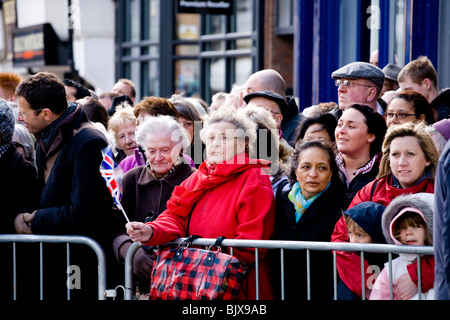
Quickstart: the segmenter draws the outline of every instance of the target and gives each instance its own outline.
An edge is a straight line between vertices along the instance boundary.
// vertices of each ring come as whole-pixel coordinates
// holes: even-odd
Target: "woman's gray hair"
[[[256,124],[246,116],[242,109],[238,110],[233,109],[229,108],[222,108],[207,116],[205,120],[203,128],[200,132],[200,136],[203,142],[206,144],[207,138],[206,134],[208,133],[209,128],[211,125],[223,122],[230,123],[236,127],[235,134],[237,139],[245,141],[246,145],[246,153],[248,154],[251,150],[254,143],[256,139]]]
[[[190,144],[188,135],[182,126],[175,120],[171,116],[163,115],[165,116],[148,117],[139,127],[136,134],[136,139],[137,143],[145,149],[147,148],[146,141],[146,137],[149,135],[161,135],[170,136],[172,141],[183,144],[182,145],[183,150],[186,150]]]

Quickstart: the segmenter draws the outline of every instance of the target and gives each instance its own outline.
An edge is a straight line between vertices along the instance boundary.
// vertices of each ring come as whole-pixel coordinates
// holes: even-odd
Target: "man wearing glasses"
[[[17,234],[79,235],[89,236],[101,244],[106,254],[110,246],[108,226],[104,227],[112,217],[112,199],[100,174],[99,169],[102,158],[101,149],[108,146],[104,135],[90,124],[84,112],[74,103],[67,103],[64,84],[54,73],[41,72],[29,76],[19,84],[16,91],[18,110],[18,119],[23,121],[28,131],[36,136],[36,158],[38,170],[38,189],[40,200],[36,211],[18,214],[14,223]],[[44,297],[57,298],[60,294],[64,299],[67,289],[65,281],[66,277],[58,278],[56,274],[66,274],[66,260],[60,258],[66,254],[47,249],[45,257],[50,260],[43,263],[51,269],[44,269],[44,278],[49,279],[44,286]],[[96,261],[86,257],[86,251],[77,252],[74,248],[71,252],[71,263],[80,267],[83,287],[89,289],[87,296],[93,292],[95,298],[97,290],[92,290],[89,279],[96,285],[97,274],[89,274],[91,267],[96,265]],[[75,290],[71,297],[86,295],[82,290]]]
[[[354,103],[368,105],[381,114],[383,114],[384,110],[383,106],[377,101],[383,87],[385,76],[381,69],[371,64],[364,62],[354,62],[349,64],[348,64],[332,73],[332,78],[335,79],[335,83],[338,88],[338,103],[340,112],[335,112],[335,116],[339,117],[343,110]]]

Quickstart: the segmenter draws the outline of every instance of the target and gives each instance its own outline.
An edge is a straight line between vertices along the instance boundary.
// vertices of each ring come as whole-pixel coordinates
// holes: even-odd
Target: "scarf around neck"
[[[306,199],[304,195],[301,192],[301,190],[299,182],[296,182],[293,187],[288,196],[289,200],[294,204],[295,210],[295,216],[296,222],[298,222],[308,207],[324,192],[328,189],[331,183],[332,182],[329,182],[326,188],[322,191],[309,199]]]
[[[244,153],[235,156],[233,163],[229,163],[217,164],[212,172],[209,171],[207,161],[203,162],[195,173],[191,177],[197,177],[197,181],[192,189],[188,189],[183,185],[176,186],[173,191],[171,198],[167,201],[167,210],[183,218],[187,218],[198,200],[209,190],[229,180],[235,176],[249,169],[257,167],[263,169],[267,169],[270,161],[259,159],[260,160],[251,159]]]
[[[49,150],[48,149],[52,143],[56,135],[56,130],[63,120],[65,119],[75,111],[77,107],[77,103],[69,103],[68,106],[62,114],[54,121],[41,132],[41,137],[47,150]]]

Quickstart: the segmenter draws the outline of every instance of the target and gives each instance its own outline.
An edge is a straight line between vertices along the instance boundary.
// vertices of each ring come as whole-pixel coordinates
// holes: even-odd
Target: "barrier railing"
[[[43,300],[43,289],[44,285],[43,274],[43,243],[66,243],[66,255],[67,267],[70,267],[70,244],[78,244],[85,245],[91,248],[96,255],[98,262],[97,269],[98,267],[98,300],[105,300],[106,280],[106,263],[104,251],[97,242],[90,238],[82,236],[64,236],[42,235],[16,235],[12,234],[10,235],[0,235],[0,243],[12,243],[13,255],[13,299],[16,300],[17,298],[16,286],[17,282],[16,273],[17,267],[16,260],[16,243],[39,243],[40,245],[39,249],[40,253],[40,277],[39,281],[40,285],[40,299]],[[71,290],[68,286],[67,291],[67,299],[70,300]]]
[[[418,255],[418,298],[421,299],[421,270],[420,255],[434,255],[433,247],[415,246],[402,246],[383,244],[366,244],[327,242],[288,241],[268,240],[247,240],[225,239],[221,245],[225,247],[236,248],[255,248],[255,257],[258,257],[258,249],[263,249],[280,250],[281,278],[281,298],[283,301],[285,297],[284,274],[284,250],[306,250],[308,257],[310,251],[331,251],[333,256],[333,275],[334,299],[337,300],[337,284],[338,276],[336,262],[337,251],[361,252],[361,270],[362,296],[365,300],[364,261],[364,252],[387,253],[388,257],[389,269],[392,269],[392,254],[398,254],[405,253]],[[134,243],[128,250],[125,260],[125,288],[124,300],[130,300],[133,298],[133,258],[136,252],[140,247],[141,243]],[[208,246],[213,245],[216,239],[204,238],[194,240],[193,245],[200,246]],[[258,272],[259,268],[258,259],[255,259],[256,283],[256,299],[259,300],[259,285]],[[307,266],[307,277],[308,281],[307,296],[309,300],[311,295],[309,266]],[[186,238],[179,238],[166,245],[177,245]],[[393,289],[392,280],[390,280],[390,298],[393,299]]]

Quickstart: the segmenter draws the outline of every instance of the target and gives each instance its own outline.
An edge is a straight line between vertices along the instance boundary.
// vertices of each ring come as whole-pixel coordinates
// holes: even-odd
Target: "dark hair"
[[[91,95],[89,89],[84,86],[81,84],[70,79],[64,79],[63,81],[64,85],[70,87],[74,87],[76,90],[75,95],[74,95],[77,100],[88,96],[90,97]]]
[[[335,137],[334,133],[337,125],[337,120],[332,114],[326,113],[327,114],[322,114],[318,116],[305,118],[296,129],[296,135],[294,140],[294,144],[299,140],[304,138],[306,132],[311,125],[315,124],[319,124],[323,126],[323,129],[325,129],[330,137],[332,143],[335,141]]]
[[[296,170],[299,164],[299,158],[302,152],[308,149],[313,148],[318,148],[326,152],[329,156],[330,168],[332,172],[331,184],[341,186],[341,181],[339,177],[337,165],[335,159],[335,155],[332,148],[327,144],[321,142],[317,140],[309,141],[303,141],[299,140],[295,145],[295,149],[290,158],[289,165],[289,172],[287,172],[289,180],[292,186],[296,181],[297,183]]]
[[[399,93],[394,96],[393,100],[397,99],[401,99],[409,103],[415,109],[414,113],[418,119],[421,115],[425,115],[425,121],[430,125],[436,122],[435,112],[434,111],[425,97],[421,94],[415,91],[411,90],[407,90]]]
[[[371,143],[370,150],[370,156],[373,157],[377,154],[381,152],[384,139],[387,130],[387,126],[384,118],[379,113],[375,111],[369,106],[361,104],[352,104],[345,109],[347,110],[352,108],[357,110],[362,113],[365,118],[365,122],[368,128],[368,133],[375,135],[375,140]]]
[[[19,84],[16,90],[16,97],[23,97],[29,104],[33,110],[38,110],[46,108],[50,109],[55,114],[60,115],[67,107],[66,91],[65,90],[64,84],[55,74],[47,72],[40,72],[34,75],[30,75]]]
[[[99,101],[92,97],[88,96],[88,97],[83,98],[89,102],[80,105],[86,115],[89,121],[95,122],[99,122],[102,123],[107,129],[109,117],[107,112],[105,108]]]

